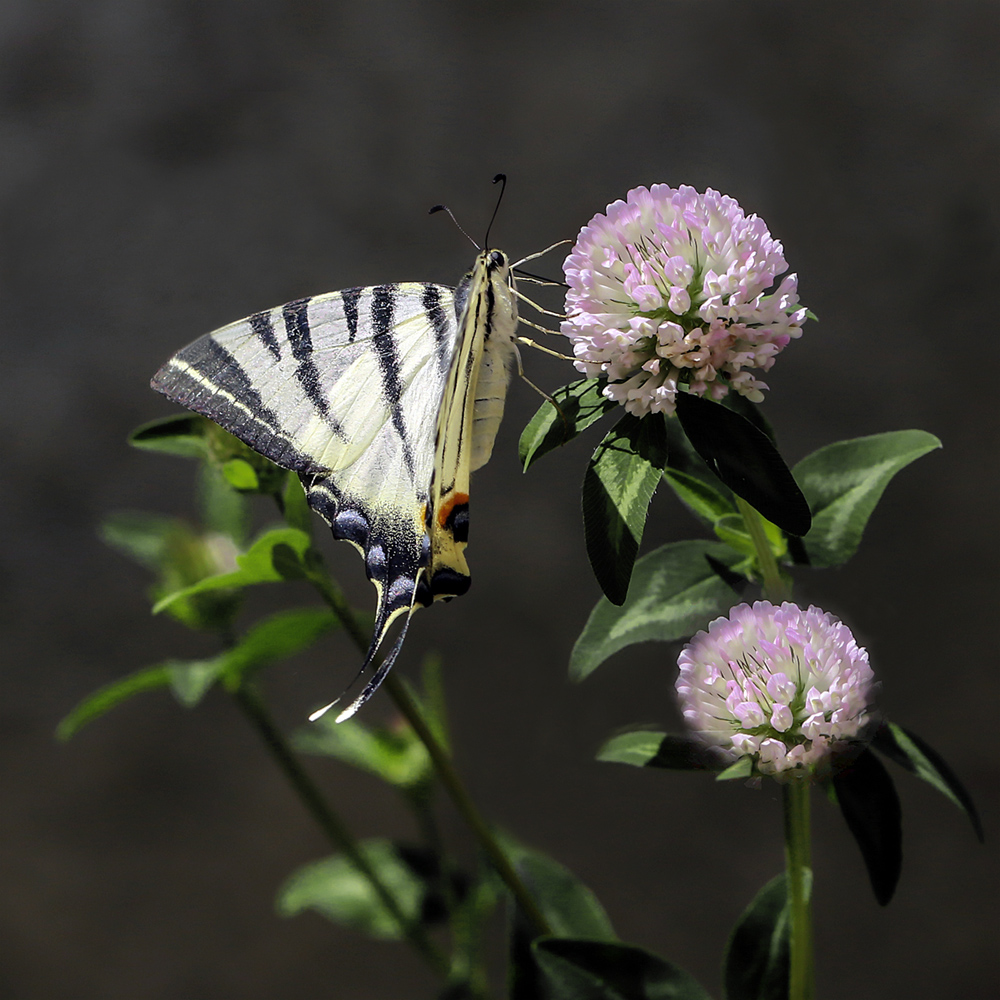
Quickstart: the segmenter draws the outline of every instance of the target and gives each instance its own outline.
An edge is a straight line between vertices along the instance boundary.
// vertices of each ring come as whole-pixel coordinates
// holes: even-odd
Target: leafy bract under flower
[[[866,650],[858,646],[849,629],[832,615],[812,606],[805,610],[787,602],[778,607],[763,601],[734,607],[728,616],[711,621],[707,631],[698,632],[680,653],[677,687],[685,720],[710,743],[719,745],[732,760],[751,755],[759,773],[777,775],[812,769],[832,751],[837,742],[855,738],[866,723],[873,679]]]
[[[782,248],[757,215],[746,216],[736,201],[709,188],[703,195],[690,186],[657,185],[635,188],[585,225],[563,267],[569,287],[561,332],[573,341],[577,368],[589,376],[608,378],[603,393],[639,417],[654,412],[673,413],[678,389],[721,400],[731,389],[759,403],[766,385],[751,374],[752,369],[767,371],[790,340],[799,337],[807,311],[799,306],[796,275],[786,276],[774,292],[764,294],[787,268]]]

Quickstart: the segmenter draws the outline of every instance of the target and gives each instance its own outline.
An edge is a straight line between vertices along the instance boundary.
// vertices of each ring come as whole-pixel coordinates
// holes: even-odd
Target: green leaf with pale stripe
[[[143,692],[168,687],[171,682],[170,667],[174,660],[166,663],[140,670],[102,687],[85,698],[58,724],[56,734],[59,739],[65,741],[74,735],[84,726],[103,715],[119,704]]]
[[[348,926],[377,938],[396,940],[403,936],[397,921],[385,907],[366,877],[343,855],[335,855],[304,866],[293,873],[278,892],[277,908],[280,915],[289,917],[310,909],[336,923]],[[379,878],[395,899],[404,917],[411,921],[418,921],[426,891],[425,884],[402,859],[393,843],[380,839],[370,839],[359,844],[360,850]]]
[[[664,418],[658,413],[642,420],[627,413],[597,447],[585,474],[582,493],[582,504],[587,551],[594,573],[608,600],[617,605],[623,604],[627,596],[632,570],[641,540],[649,504],[662,475],[667,456]]]
[[[158,613],[177,600],[207,591],[219,589],[234,589],[267,582],[276,582],[289,577],[288,566],[302,565],[311,543],[308,535],[295,528],[277,528],[269,531],[256,540],[249,550],[236,558],[239,570],[207,577],[191,586],[172,592],[161,599],[153,606],[153,613]]]
[[[721,771],[725,765],[725,759],[707,747],[697,737],[652,731],[639,730],[619,734],[606,741],[599,750],[596,759],[603,762],[620,763],[640,767],[650,767],[674,770]]]
[[[753,759],[749,756],[744,756],[718,773],[716,781],[726,781],[750,778],[753,774]]]
[[[889,482],[899,471],[918,458],[942,445],[932,434],[918,430],[903,430],[843,441],[826,446],[808,456],[795,466],[794,474],[808,501],[813,514],[812,528],[803,539],[811,564],[818,567],[838,566],[847,561],[857,550],[866,524]]]
[[[602,395],[601,390],[605,384],[604,380],[583,379],[558,388],[552,395],[559,408],[547,401],[542,405],[522,432],[519,443],[519,456],[524,472],[540,457],[569,441],[610,411],[617,408],[618,404]]]
[[[680,500],[698,517],[710,524],[714,524],[722,518],[736,513],[736,509],[730,500],[722,493],[704,480],[674,468],[667,468],[664,472],[664,477]]]
[[[574,647],[570,662],[570,676],[575,680],[582,680],[612,654],[634,643],[656,640],[667,642],[687,637],[727,610],[738,598],[713,569],[705,557],[710,556],[731,568],[740,558],[729,547],[717,542],[693,540],[667,544],[637,561],[629,597],[621,607],[614,606],[606,598],[598,602]]]

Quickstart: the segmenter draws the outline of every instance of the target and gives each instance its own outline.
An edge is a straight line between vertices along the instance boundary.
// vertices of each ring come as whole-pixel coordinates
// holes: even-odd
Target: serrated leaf
[[[625,944],[554,938],[537,940],[532,946],[541,974],[539,1000],[710,1000],[709,995],[689,974],[675,965],[643,949]]]
[[[930,784],[949,799],[967,815],[980,842],[985,840],[978,812],[970,795],[953,771],[940,755],[912,731],[893,723],[884,723],[879,727],[872,741],[871,746],[902,767]]]
[[[620,606],[626,599],[633,567],[641,540],[649,504],[662,475],[667,456],[664,418],[657,414],[641,420],[627,413],[597,447],[585,473],[582,495],[582,505],[587,551],[595,575],[609,601]]]
[[[763,431],[733,410],[690,393],[678,392],[676,399],[678,420],[693,447],[722,483],[756,509],[762,516],[793,535],[806,535],[810,525],[809,505],[773,443]]]
[[[595,757],[600,761],[626,764],[639,767],[650,767],[676,770],[721,771],[725,765],[725,759],[694,737],[651,731],[633,731],[616,735],[604,743]]]
[[[730,567],[739,558],[726,546],[715,542],[693,540],[668,544],[641,558],[636,564],[629,597],[620,608],[602,598],[595,607],[574,647],[570,662],[570,677],[579,682],[615,652],[635,643],[647,641],[674,641],[690,635],[707,624],[710,619],[726,611],[733,603],[733,592],[706,560],[707,555]]]
[[[426,748],[410,728],[391,729],[370,727],[352,718],[337,724],[331,717],[326,716],[295,732],[292,744],[303,753],[330,756],[376,775],[388,783],[403,788],[411,788],[427,782],[433,770]]]
[[[728,498],[712,485],[693,475],[668,467],[662,475],[678,497],[697,517],[709,524],[714,524],[726,516],[736,514],[735,508]]]
[[[308,909],[314,910],[333,922],[351,927],[374,937],[393,940],[400,939],[402,935],[398,922],[384,906],[367,879],[344,856],[336,855],[299,868],[287,881],[278,892],[277,907],[280,916],[292,916]],[[359,846],[362,853],[396,901],[404,917],[413,921],[419,918],[425,893],[425,885],[400,857],[395,846],[387,840],[373,839],[362,842]]]
[[[84,726],[105,714],[119,704],[143,692],[166,687],[170,684],[169,666],[172,661],[143,669],[103,686],[89,695],[74,708],[59,724],[56,731],[57,738],[63,741],[68,740]]]
[[[519,455],[523,471],[527,470],[537,459],[567,442],[619,405],[600,394],[605,382],[597,379],[583,379],[557,389],[551,396],[558,405],[558,409],[546,400],[522,432],[519,442]]]
[[[158,613],[177,600],[212,590],[223,589],[234,589],[266,582],[276,582],[285,578],[290,566],[301,564],[311,543],[308,535],[294,528],[279,528],[268,531],[254,542],[250,549],[236,558],[238,569],[234,572],[219,574],[205,578],[193,585],[173,592],[160,599],[153,607],[153,613]],[[275,566],[275,550],[279,552],[278,567]]]
[[[896,473],[921,456],[941,446],[941,442],[931,434],[918,430],[905,430],[880,434],[838,442],[824,447],[806,457],[794,467],[794,474],[808,501],[813,514],[813,526],[804,541],[811,565],[819,567],[837,566],[847,561],[858,548],[866,525],[886,487]]]
[[[193,414],[187,413],[174,415],[149,422],[138,427],[129,435],[128,443],[136,448],[191,458],[205,458],[208,454],[208,446],[206,442],[206,433],[209,423],[206,418]]]
[[[770,881],[763,887],[737,922],[729,939],[724,960],[724,984],[726,1000],[788,1000],[790,928],[788,910],[788,894],[786,876],[781,874]]]
[[[861,851],[876,899],[880,905],[887,905],[894,893],[900,875],[902,860],[901,808],[892,778],[878,759],[869,749],[864,749],[834,776],[833,785],[838,803],[845,820]]]

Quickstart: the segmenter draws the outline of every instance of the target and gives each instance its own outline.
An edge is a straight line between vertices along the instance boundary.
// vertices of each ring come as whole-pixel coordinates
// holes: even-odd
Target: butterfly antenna
[[[481,252],[482,249],[470,235],[461,226],[448,206],[440,204],[430,208],[428,214],[433,214],[442,211],[446,212],[458,230],[470,241],[477,251]]]
[[[502,200],[506,185],[507,180],[506,175],[502,173],[497,173],[493,179],[493,184],[501,183],[501,189],[495,205],[494,211],[487,229],[484,241],[484,246],[489,247],[489,235],[494,221],[497,215],[500,204]]]

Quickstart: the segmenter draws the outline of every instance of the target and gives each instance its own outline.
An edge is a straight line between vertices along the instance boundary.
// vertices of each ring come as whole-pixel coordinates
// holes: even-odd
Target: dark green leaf
[[[376,775],[392,785],[409,788],[425,783],[432,774],[432,766],[426,749],[410,728],[391,729],[370,727],[352,718],[338,724],[329,716],[325,716],[315,722],[297,731],[293,738],[294,746],[302,752],[330,756]]]
[[[542,976],[539,1000],[710,1000],[709,996],[693,977],[671,963],[638,947],[615,943],[555,938],[537,940],[532,947]]]
[[[85,725],[106,713],[122,702],[142,692],[167,687],[171,680],[169,669],[172,660],[167,663],[143,669],[102,687],[88,696],[73,709],[58,725],[56,735],[61,740],[68,740]]]
[[[603,908],[591,890],[566,868],[543,853],[507,841],[505,850],[543,914],[554,935],[561,937],[583,937],[596,941],[613,941],[617,938]]]
[[[570,662],[570,677],[578,681],[583,679],[612,654],[629,645],[650,640],[669,642],[689,636],[733,604],[733,592],[707,562],[706,555],[727,566],[733,566],[738,558],[728,547],[716,542],[694,540],[668,544],[645,556],[636,563],[630,596],[619,609],[603,598],[598,602],[574,647]]]
[[[902,861],[902,837],[900,804],[892,779],[884,767],[870,750],[864,749],[833,778],[833,785],[842,814],[862,853],[876,899],[883,907],[891,900],[898,882]]]
[[[814,526],[804,540],[811,564],[818,567],[842,565],[858,548],[865,526],[886,487],[895,474],[919,457],[941,446],[940,441],[931,434],[918,430],[904,430],[838,442],[822,448],[808,456],[795,466],[794,473],[812,509]]]
[[[219,574],[208,577],[193,585],[167,594],[153,607],[153,612],[157,613],[179,599],[211,590],[222,589],[233,589],[266,582],[275,582],[284,579],[283,573],[303,559],[310,546],[309,536],[295,528],[279,528],[268,531],[257,540],[246,553],[237,556],[236,561],[239,569],[234,572]],[[274,552],[278,547],[283,556],[279,558],[280,571],[275,565]]]
[[[205,434],[210,421],[196,414],[184,413],[163,418],[144,424],[132,432],[128,439],[129,444],[140,449],[161,452],[189,458],[206,458],[208,451]]]
[[[980,842],[985,839],[978,812],[970,795],[953,771],[938,753],[913,732],[893,723],[883,723],[877,731],[871,746],[902,767],[930,784],[966,813]]]
[[[762,888],[735,926],[729,940],[724,961],[724,984],[726,1000],[787,1000],[789,967],[789,930],[786,875],[780,874]]]
[[[810,525],[809,507],[792,474],[772,442],[763,431],[731,409],[689,393],[679,392],[676,398],[678,420],[695,450],[724,484],[758,511],[763,516],[792,535],[805,535]]]
[[[315,910],[333,922],[349,926],[377,938],[398,939],[402,936],[398,923],[386,909],[366,878],[343,855],[336,855],[305,866],[294,873],[279,891],[277,905],[280,916],[292,916],[308,909]],[[426,886],[399,855],[395,846],[389,841],[373,839],[360,844],[362,853],[396,900],[405,918],[415,921],[420,917]]]
[[[620,734],[608,740],[599,750],[596,759],[605,762],[613,762],[642,767],[650,767],[677,770],[699,770],[722,771],[726,761],[697,738],[651,731],[633,731]]]
[[[619,405],[600,394],[605,382],[597,379],[584,379],[559,388],[551,395],[558,405],[558,409],[546,400],[520,435],[519,454],[524,472],[543,455],[566,443]]]

